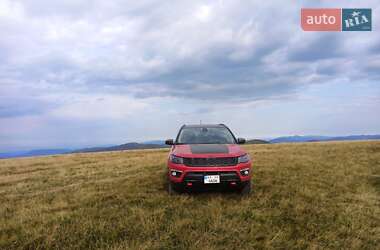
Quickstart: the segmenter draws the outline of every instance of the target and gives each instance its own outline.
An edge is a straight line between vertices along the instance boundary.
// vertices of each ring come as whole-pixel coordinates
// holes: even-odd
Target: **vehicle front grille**
[[[217,158],[184,158],[184,164],[187,166],[195,167],[212,166],[216,167],[219,166],[233,166],[237,165],[238,161],[238,158],[236,157],[219,157]]]

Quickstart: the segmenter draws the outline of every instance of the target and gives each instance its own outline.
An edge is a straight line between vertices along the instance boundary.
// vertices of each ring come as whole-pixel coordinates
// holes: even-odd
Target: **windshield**
[[[227,128],[223,127],[184,127],[180,132],[177,140],[177,144],[235,144],[235,140],[232,134]]]

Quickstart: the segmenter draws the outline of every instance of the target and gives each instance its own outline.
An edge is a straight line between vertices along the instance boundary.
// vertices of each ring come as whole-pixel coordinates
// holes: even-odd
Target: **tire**
[[[249,182],[245,183],[241,189],[240,192],[240,194],[245,195],[249,195],[251,192],[252,187],[251,182],[250,180]]]
[[[168,194],[171,195],[175,195],[180,193],[178,189],[176,188],[172,182],[168,180]]]

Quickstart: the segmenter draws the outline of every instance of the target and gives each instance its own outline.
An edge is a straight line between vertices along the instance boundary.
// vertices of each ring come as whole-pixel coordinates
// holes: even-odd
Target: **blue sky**
[[[340,135],[380,133],[380,27],[380,1],[191,1],[100,1],[78,0],[60,1],[38,0],[32,1],[0,0],[0,151],[43,148],[94,146],[174,137],[182,123],[226,123],[239,137],[262,138],[298,134]],[[372,8],[373,32],[303,32],[299,24],[301,7]]]

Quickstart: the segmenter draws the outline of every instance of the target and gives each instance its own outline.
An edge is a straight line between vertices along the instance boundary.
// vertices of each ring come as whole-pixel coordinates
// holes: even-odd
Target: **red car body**
[[[199,188],[218,187],[228,187],[240,190],[250,191],[251,179],[252,173],[251,169],[252,161],[244,150],[238,143],[245,143],[244,139],[239,138],[235,144],[181,144],[177,145],[174,141],[168,139],[167,144],[172,145],[169,155],[167,164],[169,185],[178,190]],[[219,175],[219,183],[204,183],[204,178],[211,175]],[[183,159],[180,163],[171,161],[173,156]],[[239,162],[240,157],[246,157],[246,162]],[[211,125],[214,126],[226,126],[224,125]]]

